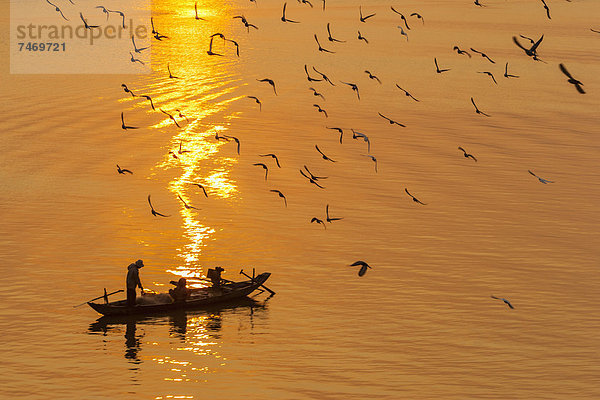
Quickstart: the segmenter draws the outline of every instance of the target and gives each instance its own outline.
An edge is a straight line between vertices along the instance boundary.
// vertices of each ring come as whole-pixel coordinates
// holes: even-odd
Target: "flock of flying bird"
[[[226,50],[225,46],[230,44],[235,47],[235,56],[240,57],[240,45],[235,41],[218,32],[208,36],[208,56],[224,57]],[[545,62],[539,56],[539,50],[544,38],[543,34],[536,40],[519,34],[520,39],[529,41],[531,46],[524,46],[516,35],[512,38],[515,45],[534,61]],[[309,69],[305,63],[304,69],[308,83],[324,82],[332,86],[337,86],[328,76],[313,66]],[[321,181],[328,177],[315,175],[305,165],[299,171],[302,177],[306,178],[309,183],[321,189],[325,189]],[[351,129],[352,139],[364,141],[367,145],[367,156],[373,163],[377,173],[377,160],[370,152],[371,141],[366,134]],[[452,51],[470,58],[477,54],[491,64],[497,63],[484,52],[470,47],[470,52],[454,46]],[[558,68],[568,78],[567,82],[573,85],[579,94],[584,94],[583,83],[572,76],[562,62]],[[344,219],[340,217],[330,217],[328,203],[325,208],[326,218],[313,217],[310,222],[322,225],[325,230],[328,224]],[[184,119],[189,122],[188,118],[179,110],[168,112],[160,108],[160,112],[164,114],[178,127]],[[402,13],[391,7],[391,11],[400,16],[401,25],[397,25],[401,33],[408,41],[409,21]],[[144,98],[149,101],[152,111],[156,111],[152,96],[135,94],[126,84],[122,84],[123,91],[134,97]],[[248,31],[260,29],[257,25],[250,23],[244,15],[237,15],[232,18],[240,21]],[[376,13],[364,14],[361,5],[358,10],[358,21],[363,25],[375,17]],[[333,37],[331,23],[326,23],[327,39],[329,43],[344,43],[347,41]],[[237,137],[217,134],[215,140],[232,141],[237,142],[237,153],[240,154],[240,141]],[[370,267],[365,261],[356,261],[350,266],[359,266],[358,276],[363,276]],[[281,22],[297,24],[302,22],[287,17],[287,1],[282,8]],[[360,93],[358,84],[339,80],[341,84],[349,87],[360,102]],[[131,53],[131,62],[144,63],[134,57],[134,53],[139,54],[149,47],[138,48],[132,36],[133,49]],[[125,28],[125,14],[120,11],[109,10],[102,6],[97,6],[108,18],[112,12],[121,16]],[[335,51],[323,47],[318,35],[314,34],[318,52],[334,54]],[[151,17],[152,35],[158,41],[170,38],[158,32]],[[256,80],[269,85],[276,97],[277,93],[276,83],[269,77]],[[257,162],[252,165],[264,169],[264,180],[268,180],[269,167],[266,162]],[[170,217],[155,210],[149,194],[147,199],[152,215],[158,217]],[[322,151],[316,144],[315,150],[323,160],[333,163],[337,162]],[[433,62],[437,74],[447,73],[452,68],[441,68],[435,56]],[[281,168],[280,162],[276,154],[270,153],[258,156],[272,159],[277,167]],[[286,208],[288,204],[286,196],[278,188],[269,190],[282,199]],[[479,109],[473,97],[470,98],[475,113],[487,117],[491,115]],[[423,206],[427,205],[412,194],[405,187],[405,192],[415,204]],[[396,84],[397,88],[407,97],[416,103],[420,101],[409,92]],[[178,150],[169,152],[175,159],[189,151],[182,149],[181,141]],[[405,127],[405,125],[379,113],[377,114],[394,126]],[[458,146],[464,157],[477,162],[477,158],[462,147]],[[337,131],[340,135],[339,140],[341,144],[346,129],[326,126],[327,129]],[[122,111],[121,120],[123,130],[138,129],[138,127],[127,125]],[[381,80],[369,70],[364,70],[368,78],[381,84]],[[255,102],[261,112],[263,104],[258,97],[250,95],[246,97]],[[328,118],[328,113],[321,105],[314,103],[317,112]],[[553,181],[543,178],[528,170],[530,174],[544,184],[553,183]],[[499,84],[491,71],[477,71],[488,76],[494,84]],[[194,6],[194,19],[200,21],[208,21],[198,14],[197,2]],[[520,78],[508,72],[508,62],[505,62],[504,78]],[[324,100],[324,97],[315,87],[308,87],[314,96]],[[117,163],[117,173],[122,174],[133,174],[133,171],[120,167]],[[46,0],[63,18],[67,20],[61,9],[50,1]],[[426,20],[418,13],[406,14],[421,21],[424,26]],[[90,25],[80,12],[80,17],[87,29],[94,29],[97,25]],[[178,193],[178,198],[186,209],[197,209],[188,204]],[[368,44],[368,39],[358,30],[357,39]],[[167,64],[169,79],[182,79],[172,73],[169,64]],[[540,0],[550,20],[550,11],[544,0]],[[509,308],[514,308],[508,300],[492,296],[492,298],[502,300]],[[204,195],[208,197],[205,187],[198,183],[190,183],[202,189]],[[308,0],[296,0],[301,4],[305,4],[313,8],[313,4]],[[475,6],[486,7],[478,0],[474,0]],[[326,1],[322,0],[322,11],[326,10]],[[218,49],[216,39],[222,43]]]

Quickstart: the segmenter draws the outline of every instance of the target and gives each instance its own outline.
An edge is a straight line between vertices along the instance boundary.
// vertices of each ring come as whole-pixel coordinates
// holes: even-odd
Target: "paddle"
[[[272,295],[275,295],[276,293],[274,291],[267,287],[263,284],[259,285],[266,290]],[[253,281],[254,281],[254,277],[252,277],[249,275],[245,273],[244,274],[243,268],[241,271],[240,269],[240,274],[244,275],[245,276]]]
[[[96,300],[103,298],[107,299],[107,297],[114,294],[119,293],[125,291],[122,289],[115,291],[107,294],[105,289],[105,293],[103,295],[87,301],[75,306],[72,306],[75,308]]]

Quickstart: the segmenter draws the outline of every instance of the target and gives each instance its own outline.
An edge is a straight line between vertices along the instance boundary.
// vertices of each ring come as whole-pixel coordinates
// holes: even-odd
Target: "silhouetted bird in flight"
[[[414,196],[408,192],[407,188],[405,188],[405,192],[411,197],[413,201],[419,204],[423,205],[427,205],[427,204],[422,202]]]
[[[136,46],[134,34],[133,36],[132,34],[131,39],[133,44],[134,50],[134,52],[139,53],[140,53],[144,50],[148,49],[150,47],[145,47],[139,48]]]
[[[476,163],[477,161],[477,159],[471,154],[467,153],[465,149],[459,146],[458,149],[462,151],[465,158],[472,158]]]
[[[415,12],[416,13],[411,13],[410,16],[414,16],[421,20],[423,25],[424,25],[424,18],[419,14]]]
[[[330,27],[330,23],[327,23],[328,40],[331,42],[334,42],[345,43],[345,41],[340,40],[333,38],[331,32]]]
[[[150,17],[151,21],[152,33],[157,40],[162,41],[163,38],[167,38],[168,40],[168,37],[159,33],[155,28],[153,21],[153,17]]]
[[[267,180],[268,174],[268,168],[265,164],[261,163],[255,163],[252,165],[257,166],[259,166],[263,168],[265,171],[265,180]]]
[[[510,309],[514,309],[514,308],[511,303],[507,299],[503,298],[501,298],[491,295],[491,298],[500,300],[504,302]]]
[[[118,14],[121,18],[122,22],[122,28],[126,29],[125,22],[125,15],[122,11],[114,10],[106,10],[110,13],[114,13]]]
[[[262,109],[262,105],[261,101],[256,97],[254,96],[246,96],[246,97],[254,100],[259,106],[259,111],[263,110]]]
[[[410,30],[410,27],[409,27],[406,19],[403,14],[394,9],[392,5],[391,9],[393,12],[399,15],[400,15],[401,20],[403,21],[407,29]]]
[[[88,24],[82,13],[80,12],[79,14],[81,19],[84,23],[84,27],[87,29],[97,28],[100,26],[94,25],[88,25]]]
[[[543,6],[546,12],[548,20],[549,19],[551,19],[549,7],[548,6],[544,0],[541,0],[541,1],[543,4]]]
[[[283,7],[282,18],[281,16],[281,21],[286,22],[295,23],[299,23],[299,21],[295,21],[293,20],[287,19],[286,15],[286,11],[287,3],[284,3]]]
[[[305,63],[304,68],[307,78],[307,80],[310,82],[318,82],[323,81],[323,79],[319,79],[311,77],[308,71],[307,66]]]
[[[330,158],[326,155],[319,149],[318,145],[315,145],[316,150],[319,152],[324,160],[332,162],[336,162],[336,161]]]
[[[440,69],[438,65],[437,60],[438,59],[434,58],[434,62],[436,67],[436,71],[438,74],[441,73],[449,71],[451,69]]]
[[[402,27],[402,26],[399,25],[398,27],[400,30],[401,35],[405,36],[407,41],[409,40],[408,38],[408,34],[406,33]]]
[[[487,71],[483,71],[481,72],[477,72],[480,73],[485,74],[491,77],[494,83],[497,84],[497,80],[496,82],[495,78],[491,72]]]
[[[281,166],[279,162],[278,158],[275,154],[271,153],[267,154],[262,154],[259,156],[264,157],[271,157],[275,160],[276,164],[280,169],[281,167]]]
[[[339,132],[340,134],[339,140],[340,144],[342,144],[343,136],[343,130],[342,128],[334,127],[326,127],[326,129],[335,130]]]
[[[327,119],[328,115],[326,111],[327,110],[322,109],[318,104],[313,104],[313,106],[317,108],[318,112],[323,113]]]
[[[488,56],[484,53],[479,51],[472,48],[469,49],[475,53],[479,54],[484,58],[485,58],[492,63],[495,64],[495,61],[494,61]]]
[[[326,49],[321,46],[317,36],[315,33],[314,36],[315,40],[318,45],[318,50],[321,52],[332,53],[336,53],[332,51]]]
[[[174,122],[177,127],[181,128],[181,127],[178,123],[173,115],[159,108],[159,111],[166,115]]]
[[[397,84],[396,83],[396,87],[404,92],[406,96],[411,98],[415,101],[418,102],[420,101],[413,96],[407,91],[401,87]]]
[[[315,72],[322,76],[323,79],[331,85],[334,86],[336,85],[323,73],[319,71],[313,66],[314,67],[312,67]]]
[[[108,19],[110,14],[108,10],[109,9],[107,9],[103,6],[97,6],[94,8],[101,9],[104,14],[106,14],[106,17],[108,21]],[[49,2],[48,0],[46,1]]]
[[[327,203],[326,208],[326,221],[329,223],[333,223],[331,222],[341,220],[344,218],[340,217],[336,217],[334,218],[330,217],[329,212],[329,206]]]
[[[505,66],[505,71],[503,76],[507,78],[519,78],[519,76],[509,74],[508,71],[508,61]]]
[[[362,40],[366,43],[368,44],[369,43],[367,39],[362,35],[360,31],[358,31],[358,40]]]
[[[277,193],[279,197],[283,198],[286,208],[287,206],[287,200],[283,193],[282,192],[278,190],[272,190],[274,189],[270,190],[270,192],[272,192]]]
[[[358,272],[358,276],[360,277],[364,276],[367,270],[367,269],[371,269],[373,268],[366,263],[367,262],[361,261],[357,261],[349,265],[352,266],[361,266],[361,267]]]
[[[360,20],[361,22],[365,23],[367,19],[372,17],[376,15],[375,13],[364,16],[363,17],[362,10],[362,6],[359,6]]]
[[[358,100],[360,100],[360,96],[358,86],[356,84],[342,81],[340,81],[340,82],[349,86],[350,86],[353,91],[356,92]]]
[[[309,90],[312,91],[314,96],[317,96],[322,98],[323,100],[324,98],[324,96],[320,93],[316,91],[317,90],[312,87],[309,87]]]
[[[196,183],[191,183],[191,184],[199,187],[203,192],[206,198],[208,198],[208,196],[205,188],[202,184]]]
[[[248,33],[250,28],[251,27],[258,30],[258,28],[256,25],[250,24],[247,20],[244,15],[239,15],[241,16],[234,16],[233,19],[241,19],[242,22],[247,29]]]
[[[482,4],[478,1],[480,0],[475,0],[474,3],[476,5],[480,7],[484,7],[486,6]]]
[[[559,66],[560,70],[569,78],[568,82],[574,85],[577,90],[580,94],[584,94],[586,93],[582,87],[583,83],[573,77],[568,71],[562,62]]]
[[[223,56],[222,54],[218,53],[212,51],[213,45],[214,35],[210,37],[209,48],[209,49],[207,52],[208,55],[211,56]]]
[[[475,111],[478,115],[479,114],[483,115],[489,117],[491,116],[487,114],[478,109],[478,108],[474,101],[473,97],[471,97],[471,101],[473,105],[475,107]]]
[[[538,176],[530,170],[528,170],[529,173],[538,179],[541,183],[546,184],[550,183],[554,183],[554,181],[552,181],[542,178]]]
[[[370,155],[366,154],[368,155],[362,155],[368,157],[374,162],[374,164],[375,172],[377,173],[378,171],[377,160],[374,156]]]
[[[48,0],[46,0],[47,2],[48,3],[53,6],[58,13],[60,13],[63,18],[67,21],[69,21],[70,20],[66,18],[63,13],[59,7],[52,3]]]
[[[460,55],[466,55],[470,58],[472,57],[471,54],[466,51],[462,50],[457,46],[454,46],[453,49],[454,50]]]
[[[121,168],[117,163],[116,167],[117,165],[117,170],[119,174],[123,174],[127,173],[132,174],[134,173],[132,171],[128,169],[125,169]]]
[[[128,88],[126,84],[121,84],[121,85],[123,88],[124,92],[129,93],[130,93],[132,97],[136,97],[136,95]]]
[[[395,125],[393,124],[403,127],[405,127],[405,125],[391,119],[378,112],[378,115],[386,120],[391,124],[389,125]]]
[[[171,65],[167,64],[167,68],[169,73],[169,78],[172,79],[182,79],[179,77],[175,76],[171,73],[170,66]]]
[[[353,129],[350,130],[353,132],[353,139],[357,139],[361,138],[362,139],[367,143],[368,147],[368,152],[370,152],[370,141],[367,135],[363,133],[356,131]]]
[[[138,62],[143,65],[145,65],[145,63],[139,59],[136,59],[133,54],[133,53],[130,52],[130,61],[133,63]]]
[[[189,150],[183,150],[182,147],[182,143],[184,142],[180,141],[179,146],[179,148],[177,152],[179,154],[184,154],[190,152]]]
[[[274,91],[275,95],[277,95],[275,84],[273,80],[268,78],[263,78],[265,79],[257,79],[257,81],[261,82],[265,82],[272,86],[272,87]]]
[[[370,79],[375,80],[380,84],[381,84],[381,80],[376,76],[372,74],[369,70],[367,70],[363,71],[367,74]]]
[[[240,155],[240,140],[236,137],[228,135],[223,135],[223,137],[229,140],[234,140],[236,142],[237,146],[237,154]]]
[[[186,209],[194,209],[199,210],[199,208],[189,205],[178,193],[177,196],[183,204]]]
[[[124,121],[124,117],[123,112],[121,112],[122,128],[123,130],[134,129],[138,129],[138,127],[130,126],[126,125]]]
[[[160,213],[155,210],[151,202],[151,195],[149,194],[147,198],[149,204],[151,208],[151,212],[153,216],[169,217],[171,215],[165,215]]]

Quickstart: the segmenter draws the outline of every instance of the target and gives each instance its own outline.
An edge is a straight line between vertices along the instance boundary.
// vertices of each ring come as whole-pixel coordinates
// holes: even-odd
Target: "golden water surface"
[[[599,279],[600,33],[600,3],[591,0],[549,1],[551,20],[539,2],[482,0],[483,8],[464,0],[395,2],[342,0],[313,1],[314,7],[289,0],[286,15],[300,24],[281,22],[282,0],[199,0],[200,21],[194,19],[194,1],[154,0],[151,10],[156,28],[170,39],[151,42],[152,73],[147,75],[10,75],[5,64],[0,77],[2,112],[0,151],[0,321],[2,364],[0,398],[283,399],[591,399],[600,398]],[[264,294],[238,307],[123,320],[104,320],[80,302],[124,286],[127,265],[140,257],[146,262],[140,274],[145,288],[164,292],[177,277],[204,276],[209,267],[224,266],[226,279],[240,279],[239,270],[273,273],[267,284],[278,294],[266,301]],[[543,34],[538,63],[513,44],[512,36],[524,35],[536,39]],[[208,56],[209,35],[219,32],[239,43],[239,58],[233,45],[215,37],[213,50],[224,56]],[[303,65],[324,72],[335,84],[307,81]],[[585,85],[586,95],[579,94],[558,68],[560,62]],[[304,165],[320,177],[321,190],[299,174]],[[122,92],[123,82],[136,94],[151,95],[158,110],[152,111],[148,100]],[[362,278],[350,264],[362,259],[372,266]],[[309,222],[315,217],[325,221],[327,204],[331,216],[344,218],[324,225]],[[149,193],[156,210],[170,217],[152,217],[147,201]],[[243,15],[260,29],[247,31],[237,15]],[[139,130],[122,131],[120,113]],[[353,137],[351,129],[368,135],[370,145]],[[359,22],[359,5],[365,14],[377,14],[363,23]],[[471,59],[452,50],[455,45],[474,54]],[[346,43],[327,41],[327,22],[334,36]],[[133,171],[133,175],[118,175],[115,164]],[[409,31],[390,5],[407,16]],[[240,139],[240,155],[235,141],[215,139],[224,135]],[[505,63],[518,78],[503,78]],[[437,75],[433,59],[450,71]],[[356,83],[361,100],[343,82]],[[390,125],[378,112],[407,126]],[[476,114],[470,98],[490,117]],[[274,79],[277,95],[269,85],[256,80]],[[405,96],[395,84],[409,91],[419,102]],[[319,52],[314,33],[323,47],[336,53]],[[495,64],[470,51],[484,51]],[[282,168],[276,165],[267,153],[277,154]],[[464,158],[459,145],[478,159]],[[490,295],[508,299],[514,310]],[[159,108],[174,114],[178,127]],[[527,170],[554,183],[543,184]],[[338,133],[326,127],[343,128],[342,144]],[[367,76],[365,69],[380,78],[381,84]],[[334,161],[323,160],[315,145]],[[405,189],[425,204],[414,203]],[[357,40],[358,30],[370,43]],[[311,86],[325,98],[312,95]]]

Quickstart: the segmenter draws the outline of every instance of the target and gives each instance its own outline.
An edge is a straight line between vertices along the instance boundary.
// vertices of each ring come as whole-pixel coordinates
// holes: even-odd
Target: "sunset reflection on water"
[[[200,20],[192,24],[185,24],[169,27],[176,44],[153,49],[153,63],[154,73],[162,77],[149,87],[157,93],[153,97],[157,107],[173,115],[181,129],[167,115],[159,113],[161,119],[151,126],[153,130],[172,132],[169,146],[165,148],[164,156],[153,169],[150,177],[167,174],[171,177],[167,186],[179,205],[179,214],[181,218],[182,235],[186,242],[179,247],[178,257],[182,262],[166,270],[180,277],[198,277],[206,273],[201,264],[201,255],[206,243],[215,232],[215,228],[207,225],[204,216],[206,209],[214,199],[233,199],[239,195],[237,183],[231,175],[232,167],[237,164],[238,159],[221,154],[224,146],[235,148],[236,143],[218,138],[228,134],[231,121],[239,117],[240,112],[232,109],[231,104],[243,97],[233,93],[239,88],[239,78],[235,77],[235,62],[211,59],[204,63],[189,62],[190,57],[202,57],[207,49],[209,36],[216,32],[226,31],[231,23],[231,10],[227,3],[210,1],[198,3],[198,17],[209,19],[211,23],[207,24]],[[159,15],[164,12],[175,13],[178,18],[194,19],[194,8],[179,8],[176,3],[169,2],[156,5],[155,13]],[[157,17],[157,24],[165,23],[166,19]],[[194,184],[201,184],[207,192],[207,199],[201,188]],[[175,78],[169,78],[168,65]],[[202,286],[199,282],[190,282],[191,285]]]

